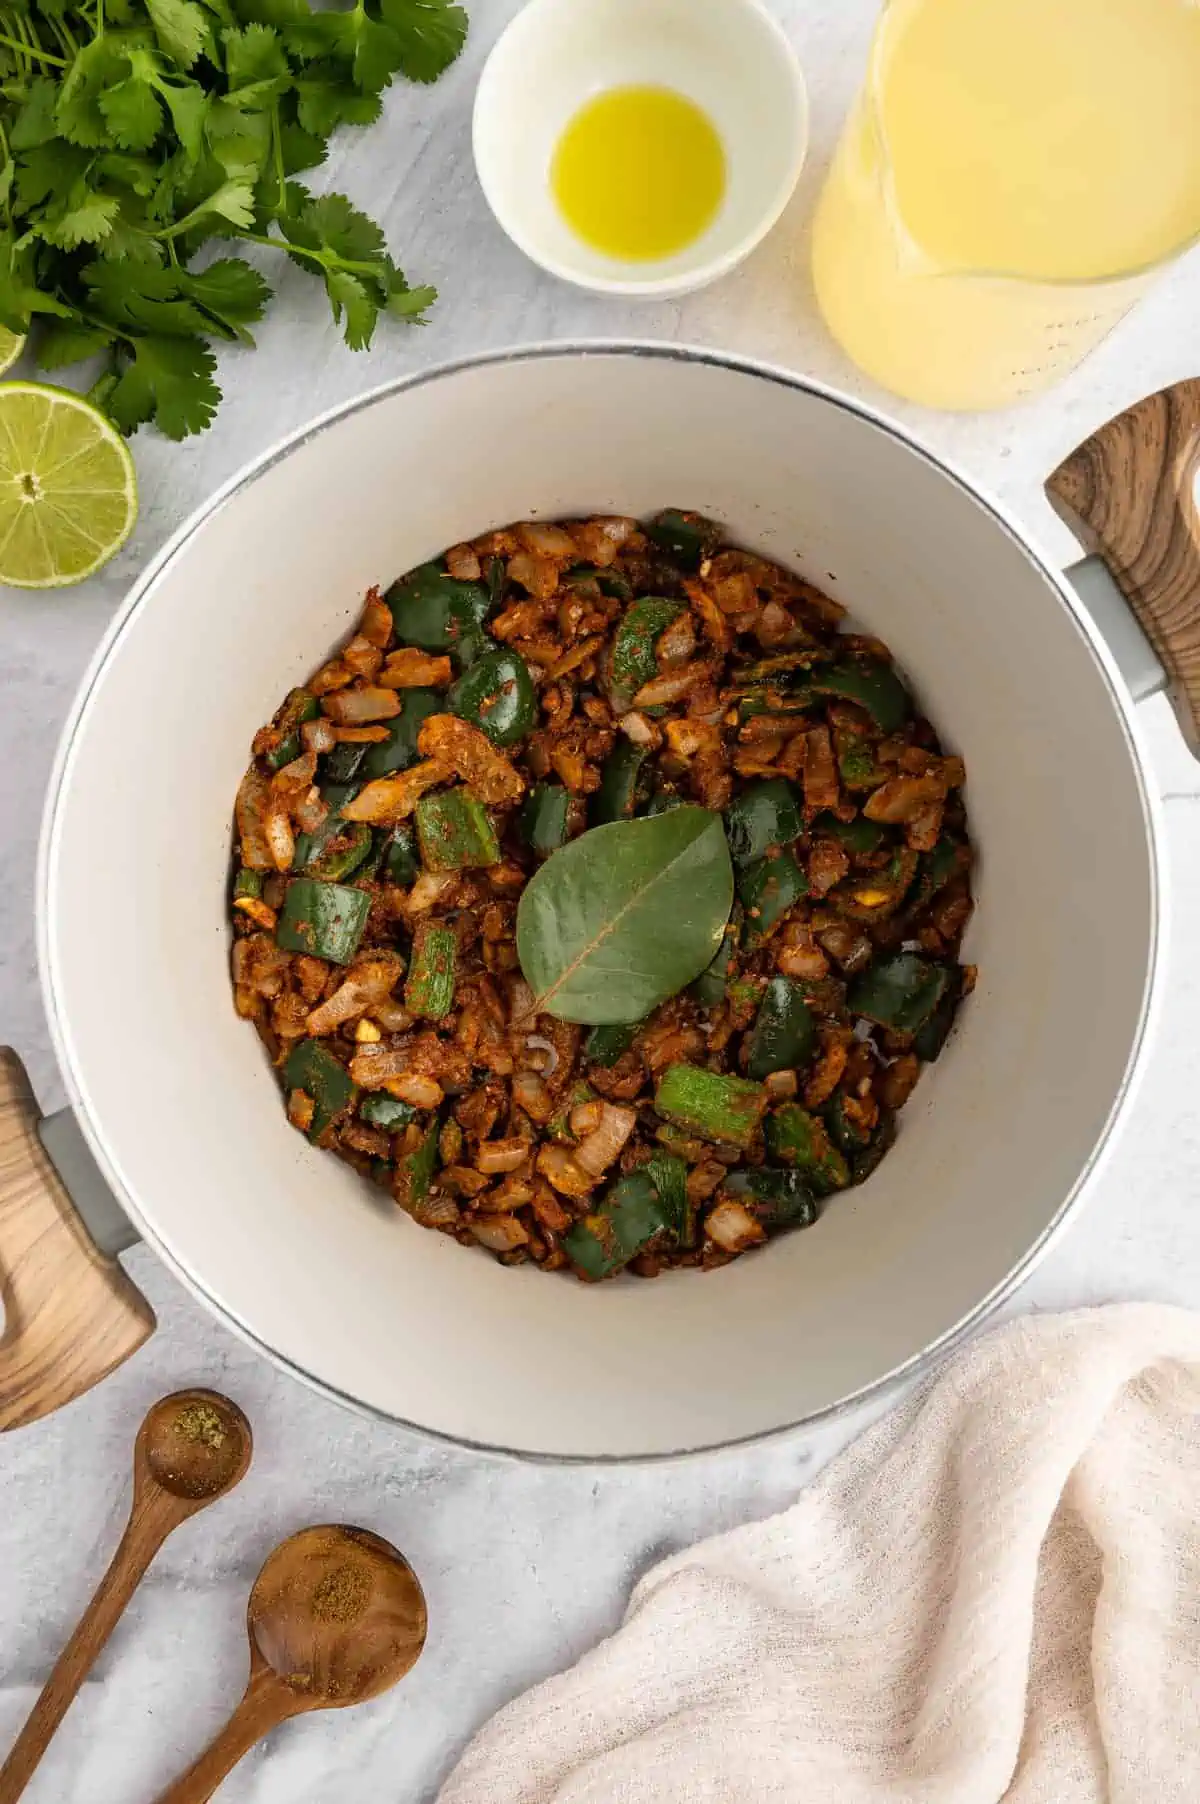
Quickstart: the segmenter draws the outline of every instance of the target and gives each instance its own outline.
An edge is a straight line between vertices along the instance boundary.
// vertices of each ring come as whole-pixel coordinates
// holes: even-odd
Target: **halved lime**
[[[138,515],[134,463],[126,443],[111,422],[82,397],[69,391],[26,381],[0,382],[0,583],[25,588],[48,588],[78,582],[105,564],[125,543]]]
[[[14,333],[0,324],[0,375],[6,373],[19,358],[26,344],[26,335]]]

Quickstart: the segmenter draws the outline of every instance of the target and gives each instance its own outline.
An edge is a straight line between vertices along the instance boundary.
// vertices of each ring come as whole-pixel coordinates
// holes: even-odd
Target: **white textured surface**
[[[198,1309],[145,1253],[128,1260],[159,1314],[160,1331],[146,1351],[93,1396],[0,1445],[0,1746],[6,1746],[114,1544],[126,1506],[125,1469],[136,1423],[152,1398],[185,1382],[207,1382],[235,1394],[256,1423],[257,1461],[240,1493],[181,1533],[156,1565],[28,1793],[31,1804],[96,1804],[152,1798],[215,1728],[242,1685],[244,1595],[265,1552],[291,1528],[328,1518],[360,1522],[392,1538],[411,1556],[428,1590],[432,1626],[428,1654],[400,1692],[362,1711],[289,1726],[226,1785],[228,1804],[410,1804],[429,1799],[464,1739],[497,1703],[571,1659],[617,1621],[630,1584],[651,1558],[715,1529],[776,1510],[851,1428],[671,1470],[597,1472],[509,1468],[433,1449],[339,1411],[256,1358]],[[774,0],[807,68],[813,105],[813,149],[799,193],[776,233],[733,279],[681,303],[625,304],[584,296],[539,275],[497,231],[476,188],[469,152],[470,101],[480,61],[517,0],[476,0],[473,37],[463,61],[437,89],[394,93],[385,125],[339,143],[328,178],[380,214],[412,278],[435,280],[444,292],[430,326],[418,334],[385,327],[368,359],[340,348],[317,286],[291,267],[273,266],[280,293],[256,352],[224,355],[225,404],[214,432],[177,448],[145,436],[136,443],[144,505],[139,530],[121,558],[86,589],[45,597],[0,596],[0,1034],[26,1056],[45,1107],[61,1103],[33,970],[33,846],[46,774],[74,683],[133,574],[188,511],[245,461],[315,412],[391,375],[480,348],[542,337],[633,334],[711,344],[779,361],[866,395],[813,314],[804,232],[833,136],[861,67],[874,8],[869,0]],[[1020,1309],[1141,1295],[1200,1304],[1200,1234],[1196,1226],[1200,989],[1200,770],[1183,751],[1163,702],[1145,711],[1175,859],[1173,981],[1147,1080],[1120,1148],[1088,1210],[1017,1300]],[[1200,262],[1176,270],[1076,376],[1035,406],[986,418],[933,416],[870,394],[1014,509],[1047,553],[1067,562],[1073,545],[1040,496],[1043,477],[1092,427],[1147,391],[1200,370],[1195,328]]]

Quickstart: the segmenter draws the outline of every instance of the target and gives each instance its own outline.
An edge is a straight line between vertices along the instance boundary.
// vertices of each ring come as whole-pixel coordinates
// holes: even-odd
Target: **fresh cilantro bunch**
[[[0,0],[0,320],[16,333],[39,321],[35,350],[41,367],[50,371],[100,353],[108,362],[91,395],[126,433],[150,420],[176,440],[207,428],[220,401],[211,340],[245,341],[272,295],[266,279],[244,259],[226,255],[193,269],[195,254],[213,236],[275,247],[320,277],[349,347],[366,348],[381,312],[418,322],[436,295],[431,287],[410,288],[376,224],[339,194],[314,197],[294,176],[323,162],[330,134],[341,124],[369,125],[381,115],[381,96],[396,74],[430,83],[454,60],[466,35],[466,14],[448,0],[356,0],[349,10],[313,10],[306,0]]]

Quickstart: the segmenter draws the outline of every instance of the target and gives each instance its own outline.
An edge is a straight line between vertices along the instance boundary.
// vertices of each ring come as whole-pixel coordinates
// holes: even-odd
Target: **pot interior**
[[[52,808],[44,864],[43,967],[67,1076],[102,1164],[155,1245],[218,1310],[300,1372],[370,1409],[452,1438],[540,1454],[621,1458],[714,1445],[811,1418],[915,1359],[998,1291],[1055,1224],[1102,1142],[1142,1031],[1157,930],[1153,842],[1143,783],[1122,707],[1081,626],[1028,551],[977,498],[888,428],[794,380],[682,353],[559,349],[437,372],[367,401],[306,437],[233,490],[180,544],[126,612],[79,705]],[[865,1187],[831,1203],[820,1223],[708,1277],[689,1272],[591,1287],[496,1263],[416,1226],[289,1127],[258,1036],[232,1013],[225,914],[232,800],[256,729],[356,619],[363,592],[459,540],[515,518],[651,512],[666,504],[696,508],[722,521],[727,537],[799,569],[888,642],[946,743],[966,758],[979,903],[965,951],[981,972],[952,1041],[902,1114],[898,1145]]]

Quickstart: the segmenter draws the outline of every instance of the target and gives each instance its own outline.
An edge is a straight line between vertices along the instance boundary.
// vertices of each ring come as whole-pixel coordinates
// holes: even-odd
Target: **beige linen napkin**
[[[720,1536],[658,1566],[635,1588],[622,1629],[577,1665],[506,1708],[479,1734],[440,1796],[446,1804],[889,1804],[1200,1804],[1200,1316],[1164,1306],[1132,1304],[1017,1321],[973,1344],[931,1383],[847,1449],[782,1516]]]

